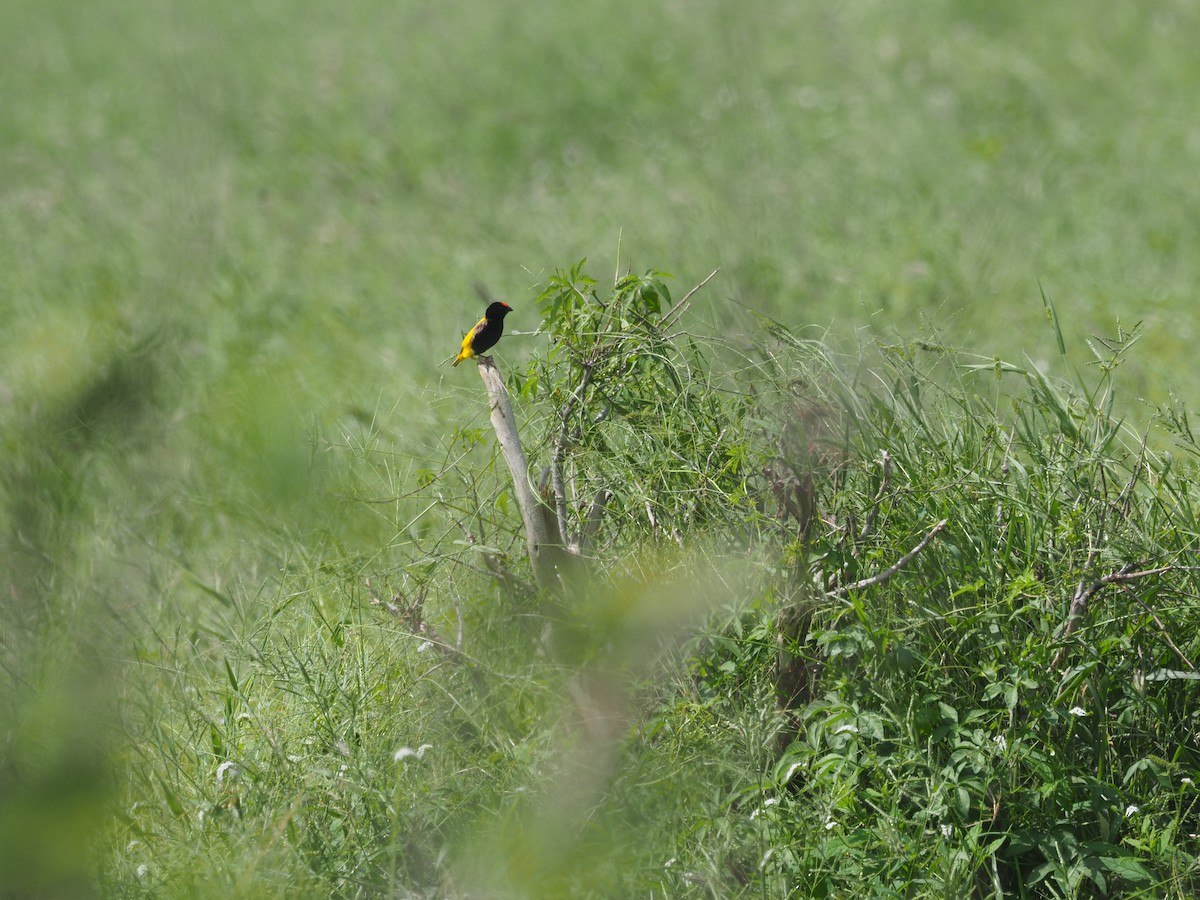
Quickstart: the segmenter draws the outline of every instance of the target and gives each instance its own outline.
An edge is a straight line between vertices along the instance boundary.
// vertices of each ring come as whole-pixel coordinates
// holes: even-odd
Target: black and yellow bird
[[[479,355],[494,346],[502,335],[504,318],[512,309],[506,302],[492,302],[487,308],[484,317],[464,336],[460,351],[451,365],[456,366],[462,361]]]

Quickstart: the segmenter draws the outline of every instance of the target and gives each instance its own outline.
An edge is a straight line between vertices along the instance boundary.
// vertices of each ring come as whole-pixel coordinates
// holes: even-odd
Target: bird
[[[495,301],[487,307],[483,318],[464,336],[460,351],[451,366],[456,366],[462,361],[479,355],[494,346],[502,335],[504,318],[512,309],[506,302]]]

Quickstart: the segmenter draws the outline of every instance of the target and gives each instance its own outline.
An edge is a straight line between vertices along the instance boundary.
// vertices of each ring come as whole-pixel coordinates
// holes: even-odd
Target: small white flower
[[[217,768],[216,775],[216,780],[218,785],[223,784],[227,779],[232,782],[240,776],[240,770],[236,763],[232,761],[225,761]]]
[[[149,868],[148,864],[143,863],[138,866],[136,870],[136,876],[140,879],[145,877],[149,872]]]
[[[1186,776],[1181,779],[1181,783],[1185,785],[1193,785],[1194,783],[1192,778]]]
[[[1001,752],[1006,752],[1008,747],[1006,736],[1001,734],[993,737],[993,741]]]
[[[1139,807],[1135,804],[1131,804],[1126,807],[1125,812],[1125,817],[1130,817],[1139,812]]]
[[[672,857],[664,863],[663,868],[668,868],[675,864],[678,858]]]
[[[431,744],[422,744],[418,749],[414,750],[409,747],[402,747],[394,752],[394,761],[398,763],[409,758],[421,759],[426,751],[433,748]]]
[[[832,830],[836,825],[835,821],[831,816],[826,818],[824,825],[825,830]]]
[[[1078,717],[1086,717],[1088,714],[1087,710],[1079,706],[1075,706],[1070,709],[1069,712],[1070,715]]]
[[[777,804],[779,801],[777,797],[768,797],[763,802],[763,807],[769,807]]]
[[[940,829],[942,836],[947,839],[951,837],[953,833],[953,827],[948,824],[941,824]]]

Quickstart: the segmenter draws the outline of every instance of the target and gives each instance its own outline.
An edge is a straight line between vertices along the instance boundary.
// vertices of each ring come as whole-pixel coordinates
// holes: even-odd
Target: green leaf
[[[1153,882],[1153,877],[1139,861],[1131,857],[1102,857],[1100,861],[1109,872],[1132,884],[1147,884]]]

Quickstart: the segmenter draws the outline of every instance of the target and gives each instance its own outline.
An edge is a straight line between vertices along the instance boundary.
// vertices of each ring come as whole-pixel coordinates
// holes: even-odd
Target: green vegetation
[[[902,9],[882,2],[651,5],[210,3],[199,6],[16,0],[0,33],[0,585],[0,896],[620,896],[1189,897],[1197,894],[1197,449],[1182,401],[1200,386],[1191,358],[1197,258],[1196,7],[1181,0],[1086,21],[1067,4],[1017,8],[947,0]],[[563,556],[561,595],[533,592],[521,524],[472,366],[443,366],[480,310],[475,281],[514,305],[497,352],[537,476],[588,561]]]

